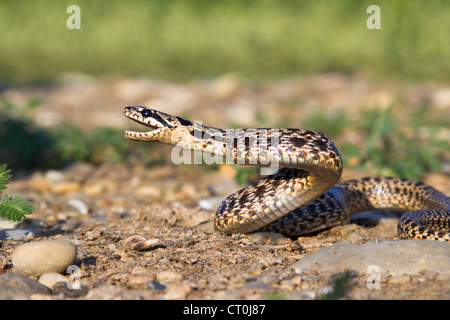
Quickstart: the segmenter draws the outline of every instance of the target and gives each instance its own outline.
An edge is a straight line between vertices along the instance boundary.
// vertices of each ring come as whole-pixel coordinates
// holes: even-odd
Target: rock
[[[71,199],[67,202],[67,206],[66,210],[69,211],[74,211],[79,213],[83,215],[85,215],[89,213],[89,209],[87,205],[82,201],[78,199]]]
[[[257,291],[273,291],[274,289],[274,288],[267,284],[259,281],[252,281],[242,285],[240,288],[244,290]]]
[[[65,272],[68,266],[72,264],[76,256],[77,251],[76,247],[72,242],[65,240],[44,240],[42,241],[30,242],[19,246],[15,249],[11,257],[11,260],[14,266],[19,270],[27,274],[35,276],[39,276],[44,273],[49,272],[57,272],[55,273]]]
[[[42,284],[51,289],[52,289],[55,284],[59,282],[63,282],[66,283],[67,281],[66,277],[58,273],[50,272],[46,273],[45,273],[40,276],[38,282]]]
[[[0,230],[5,229],[12,229],[16,227],[17,223],[18,222],[14,222],[5,218],[0,218]]]
[[[144,241],[136,243],[133,247],[134,250],[141,251],[151,251],[160,248],[166,248],[166,245],[163,243],[158,239],[149,239]]]
[[[187,295],[191,292],[192,288],[191,287],[188,283],[173,283],[168,285],[166,289],[166,293],[164,295],[164,299],[167,300],[181,300],[186,299]]]
[[[154,280],[152,280],[148,282],[147,285],[148,288],[153,291],[164,291],[166,289],[166,285],[163,284],[158,281]]]
[[[296,272],[302,272],[308,270],[339,272],[343,270],[355,270],[362,274],[367,274],[369,266],[375,266],[370,269],[372,270],[379,268],[380,273],[388,273],[393,276],[401,276],[405,274],[417,274],[422,270],[426,270],[439,273],[440,279],[450,279],[450,245],[447,243],[423,240],[377,240],[377,243],[355,244],[336,244],[318,251],[312,253],[292,265]]]
[[[162,271],[157,274],[156,277],[157,280],[163,282],[173,281],[177,280],[181,280],[183,276],[179,273],[172,271]]]
[[[214,210],[218,208],[223,201],[225,197],[223,196],[218,196],[216,197],[212,197],[200,199],[198,203],[199,207],[206,210]]]
[[[266,284],[270,285],[272,284],[276,284],[280,283],[280,278],[278,275],[274,274],[267,274],[258,277],[258,281],[259,281]]]
[[[0,230],[0,239],[5,240],[30,240],[34,238],[36,234],[34,230],[26,228],[16,228],[12,229],[6,229]]]
[[[128,284],[130,287],[137,288],[143,288],[148,287],[149,282],[153,281],[154,279],[155,278],[147,275],[135,275],[137,276],[133,276],[128,279]]]
[[[25,275],[11,272],[0,275],[0,300],[15,299],[27,299],[33,294],[43,294],[47,295],[51,294],[51,290],[37,281]]]

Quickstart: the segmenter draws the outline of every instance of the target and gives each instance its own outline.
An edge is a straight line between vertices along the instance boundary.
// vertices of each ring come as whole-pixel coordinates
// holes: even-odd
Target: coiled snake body
[[[267,166],[275,164],[281,168],[274,174],[268,176],[226,198],[218,208],[215,219],[215,228],[228,234],[237,233],[245,233],[261,230],[278,232],[289,236],[300,235],[342,224],[348,223],[352,214],[373,209],[388,208],[406,210],[399,221],[397,229],[399,238],[425,239],[450,242],[450,198],[432,187],[421,182],[399,178],[381,177],[370,177],[357,180],[350,180],[336,185],[340,178],[343,166],[341,156],[332,140],[322,133],[300,129],[243,129],[236,131],[209,127],[155,110],[136,106],[131,106],[124,109],[125,116],[153,130],[145,132],[125,131],[125,137],[132,140],[158,142],[222,156],[233,160],[239,164],[249,164]]]

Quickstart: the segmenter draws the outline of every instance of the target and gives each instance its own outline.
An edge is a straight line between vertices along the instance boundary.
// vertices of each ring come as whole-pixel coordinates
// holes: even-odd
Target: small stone
[[[12,229],[6,229],[0,230],[0,239],[5,240],[20,240],[24,241],[33,239],[34,238],[36,233],[34,230],[26,228],[16,228]]]
[[[290,280],[283,280],[280,284],[280,288],[286,290],[293,290],[295,288],[296,284],[294,281]]]
[[[224,198],[224,196],[215,196],[217,197],[212,197],[200,199],[198,203],[199,207],[206,210],[212,210],[218,208],[221,203],[223,202]]]
[[[153,291],[164,291],[166,289],[166,285],[163,284],[158,281],[154,280],[152,280],[148,282],[147,285],[148,288]]]
[[[280,281],[280,277],[274,274],[266,274],[268,275],[263,275],[258,278],[258,280],[264,283],[269,285],[274,284],[278,284]]]
[[[172,271],[161,271],[163,272],[159,272],[156,276],[156,278],[158,281],[165,282],[172,281],[181,280],[183,276],[179,273]]]
[[[186,299],[187,295],[191,292],[192,288],[191,287],[188,283],[176,283],[172,284],[169,284],[166,289],[166,293],[164,295],[164,299],[169,300],[181,300]]]
[[[75,298],[86,295],[86,293],[87,295],[89,290],[87,286],[80,284],[79,288],[72,288],[67,285],[67,283],[61,282],[57,282],[53,287],[53,294],[57,295],[63,298],[65,297],[70,298]]]
[[[148,284],[149,282],[154,280],[155,279],[151,277],[146,275],[135,275],[137,276],[133,276],[128,279],[128,285],[134,288],[144,288],[149,285]]]
[[[161,243],[159,239],[149,239],[144,241],[136,243],[133,247],[134,250],[141,251],[151,251],[160,248],[166,248],[166,245],[162,243]]]
[[[133,235],[129,237],[128,236],[125,240],[124,238],[124,244],[129,245],[134,245],[140,242],[147,240],[148,239],[143,236],[139,235]]]
[[[13,299],[27,299],[33,294],[51,294],[51,290],[37,281],[25,275],[17,273],[12,272],[0,275],[0,300]]]
[[[258,281],[251,281],[253,282],[249,282],[242,285],[241,288],[242,289],[254,291],[270,291],[274,288],[265,283]]]
[[[67,281],[66,277],[58,273],[51,272],[45,273],[40,276],[38,282],[46,286],[51,289],[52,289],[55,284],[59,282],[63,282],[66,283]]]
[[[5,229],[12,229],[16,227],[17,223],[18,222],[14,222],[5,218],[0,218],[0,230]]]
[[[82,201],[78,199],[71,199],[67,202],[67,206],[66,210],[69,211],[74,211],[84,215],[88,214],[89,210],[88,206]]]
[[[45,240],[41,241],[38,241],[26,243],[17,247],[10,258],[14,266],[19,270],[29,275],[38,276],[48,272],[54,272],[58,273],[65,272],[68,266],[72,264],[76,256],[77,251],[76,247],[72,242],[65,240]]]

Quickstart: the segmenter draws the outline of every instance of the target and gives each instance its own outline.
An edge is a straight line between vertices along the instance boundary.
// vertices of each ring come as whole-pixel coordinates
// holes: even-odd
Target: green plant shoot
[[[28,215],[32,213],[34,209],[34,207],[32,203],[26,199],[19,197],[10,197],[6,195],[0,200],[0,217],[5,217],[9,220],[15,221],[19,221],[25,217],[25,215]],[[8,183],[8,179],[12,176],[10,175],[11,169],[7,169],[6,163],[0,166],[0,192],[5,189]]]

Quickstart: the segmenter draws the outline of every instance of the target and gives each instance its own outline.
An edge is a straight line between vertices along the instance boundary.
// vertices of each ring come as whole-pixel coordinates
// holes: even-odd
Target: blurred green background
[[[196,77],[209,77],[232,71],[246,78],[267,78],[335,71],[349,73],[362,73],[377,77],[399,77],[405,79],[421,79],[448,80],[450,76],[450,6],[448,0],[438,1],[404,0],[400,1],[322,0],[310,1],[288,0],[233,0],[221,1],[199,0],[130,1],[116,0],[103,1],[97,0],[58,1],[50,0],[0,1],[0,81],[4,83],[28,83],[50,81],[61,73],[74,71],[96,75],[113,74],[145,76],[181,80]],[[366,27],[367,7],[373,4],[381,6],[381,30],[370,30]],[[76,3],[81,9],[81,30],[66,29],[67,7]]]

